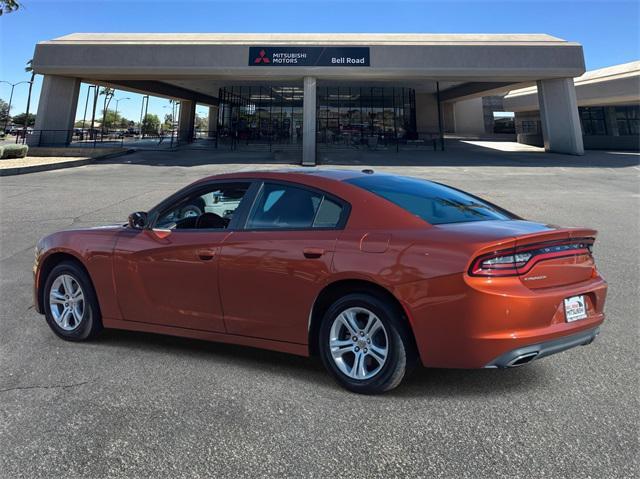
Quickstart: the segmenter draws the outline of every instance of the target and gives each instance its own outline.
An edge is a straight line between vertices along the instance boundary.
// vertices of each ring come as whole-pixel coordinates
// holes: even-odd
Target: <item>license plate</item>
[[[578,320],[583,319],[587,317],[585,297],[582,295],[568,298],[564,300],[565,312],[567,322],[572,322]]]

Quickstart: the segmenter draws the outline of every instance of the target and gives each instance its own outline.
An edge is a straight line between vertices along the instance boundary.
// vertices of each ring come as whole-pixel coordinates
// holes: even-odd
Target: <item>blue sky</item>
[[[34,45],[38,42],[74,32],[386,32],[463,33],[546,33],[583,44],[587,70],[640,59],[640,1],[588,1],[566,0],[542,1],[402,1],[341,0],[321,1],[244,1],[112,0],[106,1],[22,0],[24,7],[21,11],[0,17],[0,80],[15,82],[29,79],[23,69],[26,61],[32,57]],[[127,118],[139,118],[140,97],[122,91],[115,97],[132,97],[120,103],[120,109]],[[15,88],[12,114],[23,112],[26,106],[27,86],[21,85]],[[168,111],[166,99],[152,99],[148,110],[162,116]],[[0,83],[0,99],[9,100],[9,86]],[[40,89],[40,79],[34,87],[34,111]],[[84,99],[84,87],[79,98]]]

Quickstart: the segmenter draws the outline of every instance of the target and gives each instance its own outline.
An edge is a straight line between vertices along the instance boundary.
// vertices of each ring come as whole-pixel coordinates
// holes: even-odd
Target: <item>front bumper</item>
[[[36,260],[34,264],[32,269],[33,275],[33,296],[34,306],[37,313],[43,314],[42,306],[40,300],[39,294],[40,288],[40,284],[39,265],[38,258],[36,255]]]
[[[596,327],[579,333],[518,348],[503,354],[486,365],[485,368],[500,368],[515,367],[527,364],[532,361],[573,348],[578,346],[590,344],[599,333],[600,328]]]

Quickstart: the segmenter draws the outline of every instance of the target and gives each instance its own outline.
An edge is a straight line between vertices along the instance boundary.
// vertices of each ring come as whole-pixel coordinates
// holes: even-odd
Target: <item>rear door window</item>
[[[340,220],[342,213],[342,205],[324,196],[317,211],[313,224],[313,228],[325,228],[336,227]]]
[[[294,229],[333,228],[337,227],[342,216],[343,206],[337,202],[327,197],[321,192],[278,183],[264,183],[246,225],[246,229]]]

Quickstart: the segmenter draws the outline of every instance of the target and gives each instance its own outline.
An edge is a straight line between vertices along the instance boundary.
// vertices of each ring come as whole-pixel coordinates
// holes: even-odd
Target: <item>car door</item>
[[[200,186],[173,199],[149,214],[151,224],[149,228],[142,230],[129,229],[123,232],[116,244],[114,258],[114,274],[120,309],[125,320],[185,328],[221,332],[225,331],[222,310],[218,288],[218,253],[224,240],[234,230],[236,214],[241,213],[250,182],[215,182]]]
[[[324,192],[289,183],[268,181],[261,185],[244,227],[230,234],[223,243],[219,258],[219,270],[220,288],[227,331],[232,334],[306,344],[310,309],[322,286],[331,273],[333,253],[338,236],[347,219],[349,208],[347,203]]]

